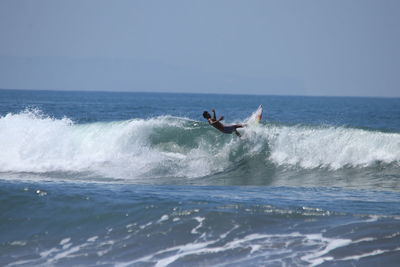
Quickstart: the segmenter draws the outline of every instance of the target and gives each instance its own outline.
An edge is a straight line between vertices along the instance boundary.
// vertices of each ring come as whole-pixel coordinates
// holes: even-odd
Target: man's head
[[[209,111],[205,111],[203,112],[203,116],[206,120],[207,119],[211,118],[211,115],[207,112]]]

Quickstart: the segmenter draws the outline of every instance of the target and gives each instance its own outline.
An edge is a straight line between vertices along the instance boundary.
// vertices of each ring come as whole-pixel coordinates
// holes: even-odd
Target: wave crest
[[[136,119],[121,121],[78,124],[67,118],[57,119],[46,116],[35,110],[27,110],[18,114],[8,114],[0,118],[0,172],[28,172],[35,173],[60,172],[87,172],[106,177],[128,179],[140,178],[179,177],[201,177],[218,173],[254,169],[265,174],[271,166],[308,169],[317,168],[326,168],[335,170],[348,167],[368,167],[378,163],[383,164],[400,164],[400,135],[396,133],[387,133],[340,127],[285,126],[270,124],[251,125],[242,130],[244,138],[240,139],[235,136],[222,134],[203,122],[197,122],[189,119],[165,116],[148,119]]]

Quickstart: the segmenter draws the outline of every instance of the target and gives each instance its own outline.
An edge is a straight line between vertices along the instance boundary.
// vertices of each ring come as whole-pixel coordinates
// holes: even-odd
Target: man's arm
[[[215,109],[212,109],[213,115],[213,120],[216,120],[216,114]]]
[[[214,124],[223,120],[224,118],[222,115],[218,120],[212,119],[208,119],[208,120],[210,124]]]

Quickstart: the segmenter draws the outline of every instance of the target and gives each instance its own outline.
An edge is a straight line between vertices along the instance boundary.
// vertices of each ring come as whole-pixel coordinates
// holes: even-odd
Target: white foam
[[[194,218],[198,223],[198,225],[194,228],[191,230],[192,235],[193,234],[199,234],[198,229],[202,227],[203,225],[203,221],[206,219],[203,217],[196,217]]]
[[[317,244],[322,244],[321,248],[323,249],[309,253],[301,258],[303,260],[310,263],[311,265],[309,266],[315,266],[321,264],[326,261],[329,261],[333,260],[333,256],[327,256],[328,253],[333,250],[337,248],[346,246],[353,242],[349,239],[336,239],[323,237],[321,234],[308,234],[310,235],[306,235],[307,241],[313,241],[319,243]]]
[[[205,255],[228,251],[232,251],[236,249],[247,250],[249,254],[245,257],[245,260],[251,260],[251,258],[258,258],[262,257],[267,261],[279,255],[285,255],[285,257],[298,258],[298,252],[291,250],[292,243],[296,244],[300,241],[303,242],[305,247],[310,247],[310,257],[305,257],[305,262],[310,262],[311,259],[314,264],[321,259],[317,257],[322,256],[335,248],[341,246],[340,240],[328,239],[323,238],[321,234],[309,235],[304,235],[297,232],[286,234],[251,234],[228,241],[221,245],[222,242],[221,237],[214,240],[203,241],[201,238],[193,242],[164,249],[129,262],[117,263],[116,266],[129,266],[141,263],[149,263],[156,266],[167,266],[172,263],[189,255]],[[240,263],[244,258],[231,262],[226,262],[226,267],[233,263]],[[307,241],[313,241],[313,244],[308,244]],[[197,218],[198,222],[203,220]],[[276,245],[281,243],[281,247]]]
[[[139,226],[140,229],[144,229],[152,225],[154,223],[150,222],[144,225]]]
[[[362,258],[374,256],[379,255],[390,252],[400,251],[400,247],[390,250],[386,250],[380,249],[374,250],[370,252],[358,255],[350,256],[339,259],[337,259],[341,261],[352,260],[359,260]]]
[[[72,238],[65,238],[60,241],[60,245],[64,245],[68,243],[71,239]]]
[[[305,168],[309,168],[326,167],[332,169],[339,169],[347,166],[356,167],[364,167],[369,166],[378,162],[388,163],[400,163],[400,134],[396,133],[390,133],[374,132],[357,129],[352,129],[340,127],[329,127],[273,126],[268,128],[265,132],[260,134],[265,136],[271,149],[270,159],[278,165],[295,165]]]
[[[53,262],[66,257],[71,255],[80,250],[80,249],[85,246],[81,245],[83,246],[76,246],[69,248],[69,246],[67,250],[62,251],[54,256],[51,260],[51,262]]]
[[[15,246],[25,246],[27,243],[28,242],[23,240],[21,241],[12,241],[10,244],[10,245]]]
[[[299,166],[303,168],[316,168],[321,167],[336,169],[348,166],[355,167],[371,166],[377,162],[400,164],[400,134],[376,132],[338,127],[310,127],[296,126],[250,125],[242,130],[243,138],[239,139],[235,136],[222,135],[210,128],[211,132],[216,134],[214,139],[206,135],[196,135],[189,145],[179,143],[179,137],[173,135],[160,143],[152,143],[152,137],[166,128],[173,129],[182,134],[202,126],[192,126],[192,121],[165,116],[146,120],[138,119],[116,122],[103,122],[84,124],[76,124],[68,118],[56,119],[48,117],[35,110],[29,110],[16,114],[8,114],[0,118],[0,172],[31,173],[23,176],[35,178],[34,174],[54,172],[88,172],[101,177],[124,179],[171,177],[180,177],[197,178],[224,171],[233,167],[239,160],[259,155],[278,165],[287,166]]]
[[[46,250],[40,253],[40,256],[45,258],[46,257],[47,257],[52,254],[59,251],[61,249],[56,248],[52,248],[47,250]]]
[[[18,114],[8,114],[0,119],[0,172],[30,173],[67,172],[93,172],[104,177],[123,179],[164,176],[193,177],[204,176],[224,169],[231,164],[226,160],[230,149],[226,146],[224,151],[215,156],[219,150],[203,138],[196,140],[197,146],[189,148],[177,144],[178,139],[174,139],[169,142],[157,145],[151,142],[152,136],[160,130],[167,128],[177,128],[182,131],[188,130],[184,124],[189,122],[183,118],[159,117],[146,120],[138,119],[116,122],[104,122],[84,124],[76,124],[69,119],[56,119],[44,116],[38,111],[27,110]]]
[[[238,228],[239,228],[239,225],[234,225],[234,227],[228,231],[220,235],[221,240],[222,239],[225,239],[229,234]]]
[[[98,236],[94,236],[92,237],[87,239],[88,242],[93,242],[97,240],[98,238]]]
[[[164,215],[156,222],[158,223],[162,223],[160,222],[166,221],[170,218],[169,217],[168,215]]]

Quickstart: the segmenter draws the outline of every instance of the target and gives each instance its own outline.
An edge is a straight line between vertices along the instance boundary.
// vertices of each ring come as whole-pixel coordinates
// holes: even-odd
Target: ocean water
[[[0,266],[400,266],[400,99],[372,98],[270,96],[140,93],[75,92],[0,90]],[[242,138],[221,133],[208,125],[201,115],[204,110],[217,109],[217,116],[223,115],[227,123],[243,122],[249,119],[260,103],[264,106],[264,121],[260,124],[250,124],[241,130]]]

